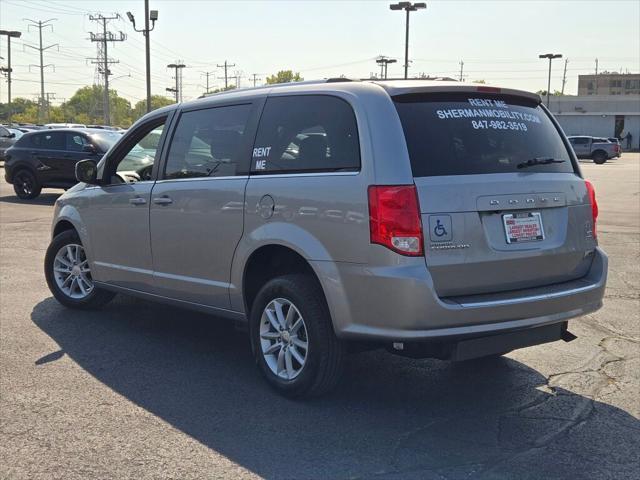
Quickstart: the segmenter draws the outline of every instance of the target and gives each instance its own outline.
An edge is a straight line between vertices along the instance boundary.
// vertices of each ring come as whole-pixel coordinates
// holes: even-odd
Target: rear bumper
[[[361,265],[326,262],[313,262],[326,294],[336,333],[340,338],[382,342],[397,341],[442,340],[469,337],[479,337],[504,332],[534,328],[557,323],[595,311],[601,307],[606,283],[608,260],[606,254],[598,248],[594,250],[591,267],[586,276],[576,281],[536,288],[493,294],[440,298],[435,293],[432,280],[423,259],[402,258],[403,264],[391,267],[369,267]]]

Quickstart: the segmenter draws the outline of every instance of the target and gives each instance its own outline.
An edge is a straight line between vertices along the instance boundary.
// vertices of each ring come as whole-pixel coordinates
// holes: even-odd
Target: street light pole
[[[133,25],[134,31],[138,32],[142,32],[145,38],[146,81],[146,106],[147,113],[151,111],[151,89],[150,66],[150,33],[155,27],[155,23],[158,18],[158,10],[153,10],[149,11],[149,0],[144,0],[145,16],[145,27],[142,29],[136,29],[135,24],[135,18],[131,12],[127,12],[127,16]],[[152,23],[151,27],[149,27],[149,23],[150,19]]]
[[[390,5],[390,9],[395,11],[398,10],[406,10],[406,20],[405,43],[405,57],[404,74],[404,78],[407,79],[408,77],[408,67],[409,59],[408,55],[409,41],[409,24],[410,12],[415,11],[419,9],[426,9],[426,3],[399,2],[399,3]]]
[[[11,126],[12,116],[11,91],[12,76],[11,57],[11,38],[20,38],[22,32],[14,31],[0,30],[0,35],[7,35],[7,45],[8,53],[7,57],[8,65],[6,71],[7,71],[8,97],[8,123],[9,127]]]
[[[558,58],[562,58],[562,54],[558,54],[548,53],[546,54],[541,54],[540,53],[539,58],[546,58],[549,60],[548,77],[548,85],[546,99],[546,105],[549,109],[550,95],[551,70],[552,64],[552,60]]]

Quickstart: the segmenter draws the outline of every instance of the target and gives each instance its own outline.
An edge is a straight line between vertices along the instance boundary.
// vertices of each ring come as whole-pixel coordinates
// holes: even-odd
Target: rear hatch
[[[534,98],[510,94],[462,91],[441,93],[412,93],[393,97],[403,126],[420,204],[425,241],[425,258],[439,297],[499,292],[565,282],[584,276],[589,268],[596,243],[590,205],[585,184],[558,129]]]

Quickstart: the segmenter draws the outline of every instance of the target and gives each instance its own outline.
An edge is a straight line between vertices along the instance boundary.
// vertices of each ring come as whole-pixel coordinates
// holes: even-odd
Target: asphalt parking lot
[[[611,261],[605,305],[599,312],[571,322],[570,329],[579,338],[571,343],[558,342],[514,352],[503,358],[455,364],[433,360],[409,360],[378,351],[352,355],[340,387],[329,396],[309,402],[288,401],[269,391],[252,362],[246,336],[214,318],[120,296],[99,313],[66,310],[52,299],[44,280],[42,263],[49,236],[52,206],[60,192],[48,191],[31,203],[19,201],[4,181],[0,186],[0,478],[5,479],[136,479],[241,478],[520,479],[637,479],[640,474],[640,156],[637,152],[600,166],[582,162],[584,174],[594,182],[600,206],[599,238]]]

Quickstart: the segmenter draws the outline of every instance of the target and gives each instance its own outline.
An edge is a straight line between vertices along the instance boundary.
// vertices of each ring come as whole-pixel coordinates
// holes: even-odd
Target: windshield
[[[470,92],[439,94],[412,94],[395,97],[394,101],[403,126],[414,177],[448,175],[523,172],[522,165],[528,162],[526,172],[574,172],[568,150],[555,126],[541,107],[531,100],[505,95]],[[535,159],[548,159],[544,163]]]
[[[24,133],[22,131],[12,128],[8,128],[9,132],[14,134],[16,139],[20,138]]]
[[[102,132],[96,133],[90,135],[91,138],[103,152],[107,152],[122,136],[122,134],[118,132],[112,131],[106,131]]]

